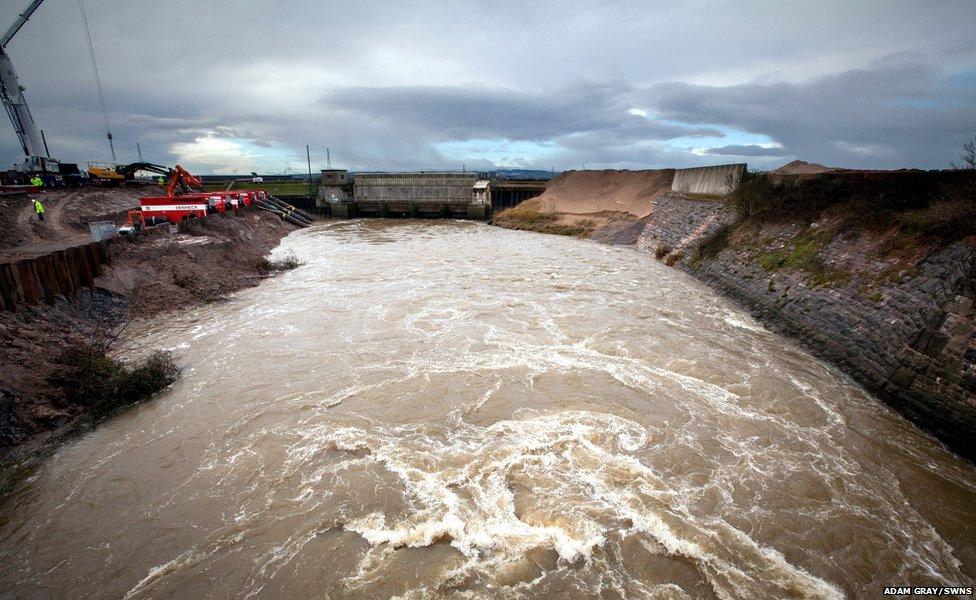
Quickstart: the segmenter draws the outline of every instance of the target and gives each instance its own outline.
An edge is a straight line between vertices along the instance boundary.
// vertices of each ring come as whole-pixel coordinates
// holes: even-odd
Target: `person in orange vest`
[[[33,204],[35,212],[39,220],[42,221],[44,220],[44,216],[45,208],[43,204],[38,200],[37,198],[33,199]]]

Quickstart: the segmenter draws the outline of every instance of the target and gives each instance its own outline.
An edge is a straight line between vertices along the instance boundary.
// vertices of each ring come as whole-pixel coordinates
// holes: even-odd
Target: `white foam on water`
[[[375,463],[396,476],[414,502],[406,517],[393,522],[377,512],[348,520],[343,527],[360,535],[375,548],[424,547],[447,542],[465,556],[464,565],[444,575],[443,586],[477,577],[490,581],[501,569],[533,550],[555,550],[562,568],[580,561],[605,569],[594,560],[594,552],[606,544],[610,534],[650,536],[668,554],[691,561],[721,598],[780,596],[800,590],[802,598],[842,598],[838,588],[814,576],[725,523],[697,518],[684,508],[679,490],[670,489],[663,479],[630,453],[648,447],[647,431],[637,423],[615,415],[582,411],[502,421],[486,427],[469,425],[447,432],[444,440],[406,427],[342,428],[307,431],[293,458],[298,464],[307,459],[307,446],[368,453],[350,462]],[[348,585],[355,591],[358,581],[368,580],[376,555],[369,553]]]

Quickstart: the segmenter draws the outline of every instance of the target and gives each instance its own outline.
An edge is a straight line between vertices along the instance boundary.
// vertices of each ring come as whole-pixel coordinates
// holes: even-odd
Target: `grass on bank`
[[[573,223],[561,223],[559,215],[543,211],[542,202],[538,199],[531,199],[521,203],[514,207],[502,211],[494,215],[493,223],[498,226],[510,229],[525,230],[558,235],[571,236],[583,236],[591,233],[595,225],[592,221],[583,220]]]
[[[232,190],[253,190],[257,189],[264,190],[273,195],[280,196],[306,196],[310,195],[310,187],[308,181],[302,182],[298,181],[254,183],[249,182],[238,182],[233,185]],[[220,191],[226,189],[228,183],[208,183],[204,185],[204,191]],[[313,184],[311,194],[314,195],[318,187]]]
[[[726,202],[736,211],[739,220],[760,224],[767,222],[812,222],[824,217],[833,217],[852,227],[898,228],[903,233],[938,240],[951,241],[976,232],[976,173],[963,171],[947,172],[908,172],[890,173],[833,173],[801,178],[779,177],[763,172],[746,174]]]
[[[834,173],[802,177],[784,177],[766,173],[747,173],[734,191],[724,200],[736,213],[736,221],[731,225],[719,229],[700,243],[692,257],[692,265],[717,254],[730,245],[744,249],[752,249],[752,259],[766,271],[775,272],[782,270],[804,272],[810,286],[844,286],[852,280],[853,273],[825,262],[822,257],[824,249],[838,235],[846,231],[872,229],[886,236],[880,252],[909,255],[914,248],[947,243],[976,234],[976,173],[963,171],[937,172],[906,171],[881,173],[864,172]],[[780,248],[768,249],[758,236],[764,224],[786,223],[806,225],[797,235]]]

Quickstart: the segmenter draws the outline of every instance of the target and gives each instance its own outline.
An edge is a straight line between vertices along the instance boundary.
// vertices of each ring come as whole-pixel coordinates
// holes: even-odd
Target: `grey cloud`
[[[662,116],[686,122],[719,123],[755,134],[766,134],[806,160],[851,166],[888,168],[905,166],[944,167],[947,159],[976,128],[976,90],[955,84],[938,66],[916,62],[883,61],[879,67],[846,71],[800,83],[746,84],[722,87],[672,83],[655,84],[647,90],[646,99]]]
[[[320,102],[325,109],[340,111],[353,118],[394,124],[407,130],[420,131],[436,140],[465,140],[483,138],[504,138],[512,140],[544,141],[560,136],[593,131],[610,131],[621,141],[663,140],[686,136],[698,137],[723,135],[713,128],[675,125],[652,121],[628,112],[633,88],[625,83],[611,82],[602,84],[581,83],[569,88],[532,93],[508,89],[473,86],[343,88],[328,92]]]
[[[437,151],[443,142],[501,138],[546,145],[549,154],[516,158],[531,166],[692,166],[716,159],[697,155],[681,147],[754,144],[721,133],[730,129],[769,137],[805,160],[849,166],[896,167],[942,167],[956,158],[963,139],[973,133],[976,60],[971,34],[976,8],[972,0],[920,3],[907,0],[824,1],[813,4],[755,2],[713,5],[707,12],[687,3],[622,1],[605,3],[432,1],[423,3],[293,0],[285,9],[273,2],[171,0],[163,13],[149,0],[86,0],[113,130],[122,160],[134,159],[136,141],[150,160],[172,163],[174,146],[211,133],[243,141],[264,154],[270,169],[303,168],[305,143],[323,160],[326,145],[350,167],[392,168],[404,162],[429,167],[456,167],[462,158]],[[57,156],[78,162],[107,158],[107,145],[76,5],[46,1],[8,49],[25,84],[33,112]],[[21,152],[11,129],[0,124],[0,161],[13,162]],[[0,6],[0,28],[10,21],[27,0],[14,0]],[[194,15],[162,34],[158,24],[179,13]],[[648,109],[651,119],[629,114],[631,108]],[[767,155],[750,159],[759,167],[773,158]]]
[[[788,149],[775,147],[769,148],[757,145],[724,145],[726,146],[708,148],[704,150],[705,154],[725,156],[764,157],[780,157],[794,155]]]

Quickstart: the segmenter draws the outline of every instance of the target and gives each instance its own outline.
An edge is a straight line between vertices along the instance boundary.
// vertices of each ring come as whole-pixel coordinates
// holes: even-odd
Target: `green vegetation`
[[[121,407],[145,400],[173,383],[179,377],[180,371],[170,353],[158,351],[141,361],[128,366],[107,356],[105,345],[91,344],[90,345],[72,349],[64,353],[59,361],[63,368],[58,382],[68,393],[68,400],[91,409],[96,416],[104,416]]]
[[[308,196],[310,192],[310,187],[307,181],[288,181],[284,182],[267,182],[263,183],[243,182],[234,183],[233,190],[250,190],[259,189],[268,191],[270,194],[278,196]],[[203,186],[206,191],[218,191],[226,189],[228,183],[208,183]],[[317,187],[313,183],[312,194],[316,193]]]
[[[493,224],[510,229],[526,230],[558,235],[573,236],[584,236],[592,232],[596,225],[592,220],[581,220],[570,223],[561,223],[558,215],[541,211],[541,204],[536,200],[528,200],[514,207],[502,211],[494,217]]]
[[[831,237],[820,230],[808,229],[783,248],[772,251],[760,253],[756,258],[756,262],[767,271],[774,272],[783,269],[806,272],[809,276],[808,281],[814,287],[829,285],[842,285],[850,281],[852,274],[844,270],[830,267],[821,259],[821,253]]]
[[[726,200],[735,209],[740,220],[754,223],[777,222],[815,221],[823,216],[839,217],[846,225],[885,228],[896,227],[906,234],[938,239],[956,239],[976,232],[976,179],[971,171],[929,172],[918,171],[880,173],[870,172],[846,172],[794,177],[784,177],[762,172],[745,174],[738,187]]]
[[[821,237],[808,231],[793,240],[793,243],[777,250],[760,254],[757,258],[757,263],[767,271],[776,271],[784,268],[791,269],[800,269],[810,271],[818,270],[823,268],[823,264],[819,254],[827,242]]]

